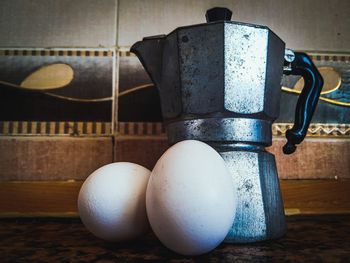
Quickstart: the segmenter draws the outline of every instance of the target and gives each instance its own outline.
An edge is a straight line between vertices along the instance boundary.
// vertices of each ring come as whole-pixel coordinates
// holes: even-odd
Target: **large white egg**
[[[132,239],[140,236],[146,232],[149,228],[145,204],[145,194],[150,174],[149,170],[137,164],[125,162],[119,162],[106,165],[93,172],[86,180],[81,187],[78,198],[78,208],[80,217],[86,228],[96,236],[107,241],[123,241]]]
[[[236,208],[236,194],[234,190],[233,180],[221,156],[212,148],[206,144],[195,140],[188,140],[177,143],[167,150],[157,162],[151,174],[146,193],[146,206],[149,222],[155,234],[164,245],[175,252],[185,255],[198,255],[208,252],[218,246],[225,238],[233,222]]]

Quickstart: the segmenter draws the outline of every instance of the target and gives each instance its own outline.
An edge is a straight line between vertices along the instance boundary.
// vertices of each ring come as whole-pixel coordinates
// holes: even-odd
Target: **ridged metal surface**
[[[203,141],[218,142],[223,142],[227,143],[232,142],[241,142],[265,145],[266,146],[271,145],[272,141],[271,126],[271,122],[257,119],[241,118],[211,118],[201,119],[200,118],[193,120],[187,120],[170,123],[167,127],[169,143],[173,144],[185,139],[194,139]]]
[[[279,190],[279,185],[277,173],[273,155],[269,153],[260,151],[240,151],[238,150],[230,151],[221,147],[215,147],[224,159],[231,173],[238,194],[237,199],[238,204],[234,221],[232,226],[225,240],[228,243],[246,243],[278,238],[284,235],[286,228],[284,218],[283,202]]]
[[[265,80],[266,72],[268,40],[268,29],[225,23],[224,28],[225,39],[224,46],[224,53],[225,61],[224,65],[225,91],[225,109],[233,112],[246,114],[255,113],[263,111],[264,103]]]
[[[229,151],[231,152],[220,153],[231,173],[238,194],[237,201],[238,204],[233,225],[225,241],[230,242],[237,241],[241,242],[256,241],[263,238],[266,234],[266,223],[264,213],[264,206],[262,196],[262,191],[260,181],[258,154],[254,152]]]

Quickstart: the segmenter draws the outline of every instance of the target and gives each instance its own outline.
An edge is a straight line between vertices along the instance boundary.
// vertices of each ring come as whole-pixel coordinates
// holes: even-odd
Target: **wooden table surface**
[[[195,257],[187,257],[176,254],[170,251],[161,244],[151,232],[140,240],[127,243],[118,244],[105,242],[96,238],[86,230],[79,219],[69,218],[64,219],[52,218],[14,218],[0,219],[0,262],[140,262],[267,262],[350,262],[350,215],[334,215],[330,216],[295,216],[287,217],[288,227],[287,235],[280,240],[243,245],[223,244],[208,254]]]

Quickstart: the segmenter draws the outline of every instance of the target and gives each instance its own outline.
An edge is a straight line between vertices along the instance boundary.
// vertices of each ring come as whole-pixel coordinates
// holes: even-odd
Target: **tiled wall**
[[[349,57],[350,47],[350,1],[346,0],[304,0],[287,1],[263,0],[259,1],[249,0],[179,0],[175,1],[157,0],[74,0],[2,0],[0,14],[0,151],[3,157],[0,163],[0,180],[33,180],[82,179],[99,166],[114,160],[135,161],[151,168],[157,158],[166,148],[165,131],[160,123],[161,117],[158,93],[137,58],[129,52],[130,45],[146,36],[165,34],[180,26],[205,22],[205,10],[215,6],[224,6],[233,10],[233,20],[267,25],[286,42],[291,49],[308,51],[318,67],[331,68],[339,73],[341,83],[334,92],[324,95],[309,131],[309,136],[350,138],[350,61]],[[299,80],[285,78],[283,84],[288,89],[283,91],[281,115],[273,130],[276,136],[282,135],[293,120],[297,94],[290,92]],[[47,89],[26,86],[27,80],[44,70],[50,71],[51,80],[61,75],[55,68],[64,64],[72,73],[72,79],[65,85]],[[8,151],[6,147],[22,149],[34,148],[28,160],[18,160],[24,156],[18,151]],[[59,158],[66,160],[64,175],[60,174],[58,166],[40,164],[44,163],[59,164]],[[80,140],[70,154],[69,159],[65,158],[65,152],[77,136]],[[51,147],[42,152],[43,141],[50,142]],[[22,173],[23,165],[33,170]],[[105,154],[101,154],[101,144],[106,148]],[[38,83],[45,86],[48,80]],[[350,170],[349,166],[345,166],[345,173]],[[146,147],[149,151],[139,151]],[[16,167],[10,173],[10,167]]]
[[[115,115],[116,72],[118,57],[116,45],[117,33],[117,10],[118,2],[114,0],[78,0],[74,1],[64,0],[6,0],[1,2],[0,21],[0,119],[2,130],[0,134],[7,135],[15,134],[24,135],[111,135],[113,130]],[[34,85],[35,77],[45,69],[46,78],[53,79],[65,78],[64,72],[57,69],[60,65],[65,65],[72,73],[72,79],[68,83],[51,88],[45,88],[45,75],[39,83],[39,88]],[[32,91],[26,87],[28,80],[32,81]]]

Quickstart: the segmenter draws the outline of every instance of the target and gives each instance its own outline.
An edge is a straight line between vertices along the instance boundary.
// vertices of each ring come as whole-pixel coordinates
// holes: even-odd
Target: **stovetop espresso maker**
[[[189,139],[201,140],[214,147],[224,159],[232,174],[238,193],[238,204],[234,222],[225,242],[242,243],[259,241],[281,237],[286,230],[283,202],[280,190],[274,155],[264,150],[272,144],[272,124],[279,114],[282,74],[300,75],[304,78],[305,86],[297,102],[294,127],[286,132],[287,142],[283,149],[285,154],[294,153],[297,144],[301,143],[305,136],[317,103],[323,84],[322,76],[306,54],[285,49],[285,43],[267,27],[263,26],[230,21],[232,12],[225,8],[214,8],[207,11],[206,15],[207,23],[178,28],[167,35],[147,37],[132,46],[131,51],[137,55],[152,80],[158,88],[161,100],[162,115],[167,128],[168,139],[170,144]]]

